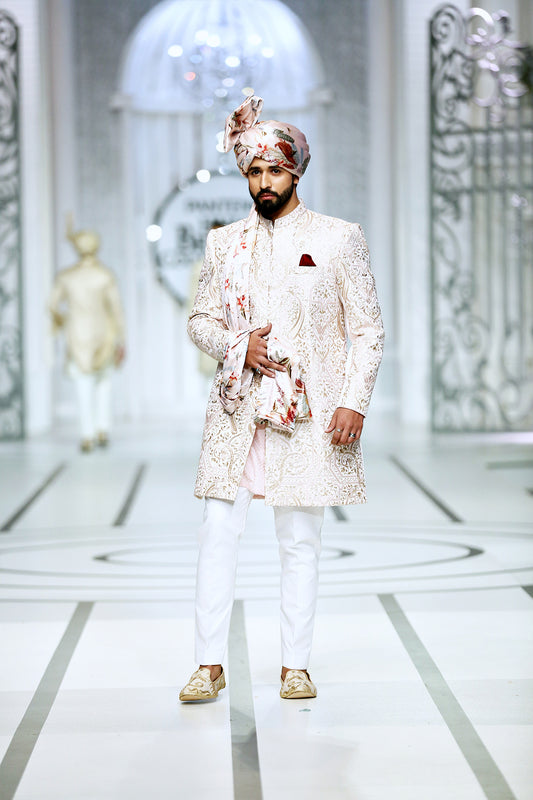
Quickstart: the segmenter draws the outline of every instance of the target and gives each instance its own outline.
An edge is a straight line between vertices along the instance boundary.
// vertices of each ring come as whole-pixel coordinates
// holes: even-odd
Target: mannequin
[[[111,377],[114,369],[122,363],[125,355],[125,343],[123,313],[117,284],[113,273],[96,258],[101,243],[95,231],[85,230],[74,232],[70,217],[67,222],[67,239],[71,241],[79,257],[76,264],[57,273],[50,300],[53,332],[63,331],[66,343],[66,372],[74,381],[78,398],[81,435],[80,448],[82,452],[89,453],[97,446],[104,447],[108,445],[111,422]]]

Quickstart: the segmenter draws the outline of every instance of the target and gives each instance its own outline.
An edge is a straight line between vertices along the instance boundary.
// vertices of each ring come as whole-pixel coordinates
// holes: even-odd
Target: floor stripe
[[[517,800],[501,772],[425,647],[394,596],[390,594],[378,595],[381,603],[435,704],[478,781],[488,800]]]
[[[348,517],[345,512],[341,507],[337,506],[332,506],[331,508],[334,515],[338,521],[348,521]]]
[[[406,477],[430,499],[452,522],[459,523],[464,521],[457,515],[442,501],[424,484],[396,457],[392,455],[390,459]]]
[[[522,589],[533,598],[533,585],[524,585],[523,584]]]
[[[61,463],[24,503],[0,528],[0,532],[8,532],[12,528],[35,501],[51,484],[66,467],[66,463]]]
[[[113,523],[114,528],[115,527],[123,526],[131,509],[146,469],[146,464],[142,463],[137,470],[132,485],[124,502],[116,518]]]
[[[62,638],[55,651],[28,707],[15,733],[0,765],[0,800],[12,800],[52,707],[72,657],[90,614],[94,604],[90,602],[80,602],[74,612]]]
[[[252,688],[245,628],[243,600],[236,600],[234,604],[229,633],[228,657],[230,677],[230,711],[234,792],[234,800],[262,800],[262,793]]]
[[[525,469],[533,467],[533,460],[529,459],[527,460],[501,461],[499,462],[490,462],[486,464],[487,469]]]

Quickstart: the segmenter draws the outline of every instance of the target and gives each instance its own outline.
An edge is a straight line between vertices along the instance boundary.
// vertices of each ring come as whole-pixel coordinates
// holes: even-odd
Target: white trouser
[[[198,560],[196,594],[196,661],[200,664],[221,664],[226,650],[234,595],[239,539],[245,527],[248,508],[253,495],[247,488],[239,487],[235,502],[206,497],[203,523],[199,533],[200,552]],[[281,645],[282,665],[294,669],[307,669],[311,650],[318,585],[318,567],[321,543],[320,536],[324,513],[324,507],[274,507],[275,526],[278,540],[281,566]]]
[[[111,421],[111,370],[107,369],[97,373],[85,373],[72,363],[69,367],[69,373],[73,379],[75,384],[78,400],[80,418],[81,438],[91,440],[95,439],[97,433],[109,433]]]

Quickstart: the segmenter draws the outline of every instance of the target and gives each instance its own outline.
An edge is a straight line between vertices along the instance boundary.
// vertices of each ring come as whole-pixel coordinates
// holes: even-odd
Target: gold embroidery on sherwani
[[[363,463],[359,440],[350,445],[334,447],[325,431],[336,408],[342,406],[366,414],[382,354],[383,328],[365,240],[360,226],[312,212],[301,203],[295,210],[273,223],[261,217],[250,272],[250,317],[255,328],[272,321],[272,333],[289,342],[301,357],[303,373],[313,418],[297,424],[292,436],[272,429],[266,432],[265,475],[265,502],[269,505],[315,506],[360,503],[366,501]],[[208,405],[195,494],[234,500],[255,429],[253,420],[261,399],[260,379],[254,375],[249,392],[233,415],[226,414],[218,400],[219,379],[216,375]],[[221,363],[231,334],[223,325],[221,279],[226,252],[241,222],[210,232],[197,297],[188,323],[189,334],[198,347]],[[311,255],[316,266],[298,266],[303,253]]]

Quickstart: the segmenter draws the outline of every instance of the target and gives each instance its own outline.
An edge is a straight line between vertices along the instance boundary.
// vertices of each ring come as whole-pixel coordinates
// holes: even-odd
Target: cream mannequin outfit
[[[365,481],[360,442],[335,447],[326,431],[338,406],[366,414],[383,350],[383,327],[365,240],[360,226],[313,212],[301,202],[291,211],[271,221],[253,209],[248,218],[210,232],[196,298],[188,323],[188,333],[196,345],[219,363],[208,402],[195,494],[205,499],[204,521],[201,528],[196,600],[196,660],[201,664],[221,664],[225,653],[233,600],[238,545],[252,496],[264,496],[266,505],[273,506],[281,563],[281,663],[289,669],[281,690],[281,697],[314,697],[317,692],[306,671],[309,663],[318,585],[318,565],[324,506],[366,502]],[[255,156],[301,176],[310,159],[304,135],[294,127],[274,121],[256,123],[263,101],[252,96],[227,120],[226,139],[234,146],[238,164],[245,175]],[[288,365],[287,373],[277,372],[273,379],[244,367],[250,332],[272,323],[268,341],[268,359]],[[182,692],[182,700],[216,696],[215,687],[208,684],[202,670]],[[267,421],[266,428],[257,429],[257,420]]]
[[[124,327],[122,310],[118,288],[114,275],[93,256],[85,256],[75,265],[59,272],[56,276],[50,300],[50,306],[55,330],[62,328],[65,334],[66,346],[66,371],[74,381],[78,395],[82,441],[92,441],[98,432],[109,433],[111,421],[111,375],[114,367],[117,350],[124,343]]]

